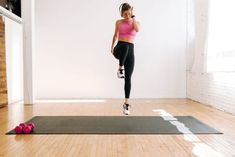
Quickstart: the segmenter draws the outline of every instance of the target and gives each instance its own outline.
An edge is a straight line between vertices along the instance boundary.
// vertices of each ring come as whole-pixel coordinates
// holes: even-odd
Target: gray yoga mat
[[[191,116],[175,116],[176,120],[165,120],[159,116],[36,116],[26,122],[34,122],[36,126],[35,130],[30,134],[182,134],[186,133],[203,134],[220,134],[222,133],[205,124],[195,118]],[[8,135],[15,134],[13,129],[6,134]]]

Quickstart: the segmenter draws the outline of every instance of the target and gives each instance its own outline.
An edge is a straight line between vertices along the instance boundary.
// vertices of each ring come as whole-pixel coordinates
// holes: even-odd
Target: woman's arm
[[[114,45],[118,37],[118,26],[119,20],[117,20],[115,26],[115,33],[114,33],[111,47],[111,53],[113,53],[113,51]]]
[[[136,21],[135,17],[131,18],[133,19],[133,23],[135,31],[138,32],[139,32],[140,27],[140,23],[137,21]]]
[[[140,24],[137,20],[136,22],[135,16],[133,12],[133,6],[131,9],[131,14],[133,21],[134,28],[136,32],[139,32],[140,26]]]

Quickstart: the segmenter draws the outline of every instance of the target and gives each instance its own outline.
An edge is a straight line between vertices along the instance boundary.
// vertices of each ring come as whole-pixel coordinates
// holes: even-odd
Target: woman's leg
[[[131,78],[134,68],[135,59],[134,54],[134,49],[133,45],[131,46],[130,46],[128,54],[126,58],[124,66],[125,70],[125,82],[124,86],[125,94],[125,102],[126,104],[130,103],[128,101],[130,96],[131,86]]]
[[[129,51],[127,56],[126,59],[124,66],[125,68],[125,82],[124,86],[125,94],[125,101],[123,105],[123,110],[124,108],[123,112],[125,115],[129,115],[130,113],[130,109],[129,100],[131,88],[131,78],[134,68],[134,63],[135,59],[134,56],[134,52],[133,45],[130,45]]]
[[[129,45],[124,43],[120,43],[122,44],[117,44],[114,49],[114,53],[115,59],[116,57],[119,61],[119,67],[123,67],[125,63],[127,55],[128,55],[129,47]]]
[[[114,54],[115,58],[117,58],[119,60],[119,64],[118,73],[117,71],[118,78],[125,78],[124,73],[124,67],[123,67],[125,63],[127,55],[128,55],[129,48],[129,44],[127,43],[119,43],[115,46],[114,50]]]

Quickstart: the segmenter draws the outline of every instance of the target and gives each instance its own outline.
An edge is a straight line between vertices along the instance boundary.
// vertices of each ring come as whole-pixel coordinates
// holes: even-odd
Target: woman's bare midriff
[[[132,39],[120,38],[117,40],[120,41],[131,43],[135,43],[134,42]]]

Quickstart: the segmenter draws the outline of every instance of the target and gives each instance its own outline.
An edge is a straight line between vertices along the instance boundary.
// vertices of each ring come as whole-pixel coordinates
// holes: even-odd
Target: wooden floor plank
[[[220,156],[231,157],[235,156],[235,116],[205,105],[186,99],[135,99],[131,101],[132,106],[131,111],[131,116],[161,116],[159,111],[163,111],[173,116],[192,116],[224,133],[225,134],[191,135],[118,135],[43,135],[28,135],[24,136],[6,135],[4,134],[21,122],[28,120],[34,116],[57,116],[55,115],[78,116],[84,115],[93,116],[123,116],[122,111],[122,100],[116,99],[108,99],[103,102],[59,103],[41,103],[30,106],[25,106],[21,103],[9,105],[0,109],[0,156],[45,156],[56,157],[60,156],[103,157],[154,157],[158,156],[163,157],[170,157],[174,156],[178,157],[199,156]]]

